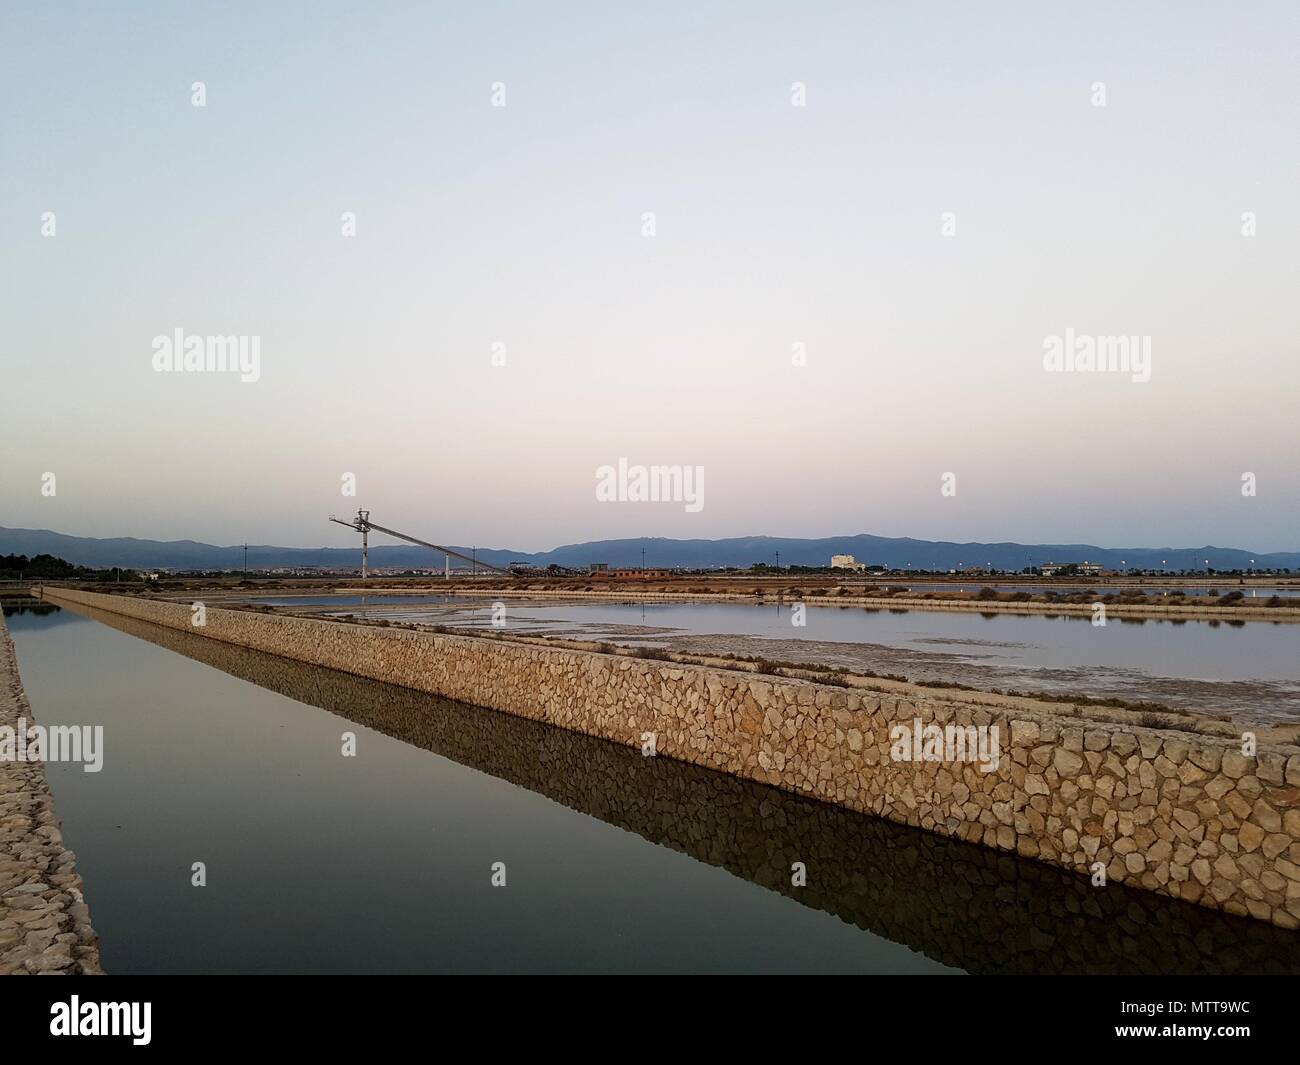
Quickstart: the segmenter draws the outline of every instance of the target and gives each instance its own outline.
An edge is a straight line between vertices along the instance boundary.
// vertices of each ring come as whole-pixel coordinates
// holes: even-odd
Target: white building
[[[1087,562],[1080,562],[1076,563],[1043,563],[1039,568],[1041,575],[1047,577],[1062,575],[1097,576],[1102,575],[1103,569],[1101,565]]]
[[[865,570],[866,565],[856,561],[853,555],[849,554],[840,554],[831,556],[831,569],[846,569],[858,571]]]

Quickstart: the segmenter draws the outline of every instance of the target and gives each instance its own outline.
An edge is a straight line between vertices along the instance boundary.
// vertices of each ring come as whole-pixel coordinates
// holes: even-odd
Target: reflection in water
[[[977,973],[1171,973],[1300,972],[1300,938],[1295,933],[1117,885],[1095,890],[1083,879],[1027,860],[858,814],[666,758],[643,758],[637,750],[550,726],[76,606],[75,611],[243,679],[506,781],[691,857],[953,966]],[[790,886],[790,866],[797,860],[808,866],[808,886]]]
[[[62,609],[56,604],[42,601],[29,596],[18,596],[12,597],[6,596],[0,599],[0,605],[4,617],[30,614],[36,616],[53,615]]]

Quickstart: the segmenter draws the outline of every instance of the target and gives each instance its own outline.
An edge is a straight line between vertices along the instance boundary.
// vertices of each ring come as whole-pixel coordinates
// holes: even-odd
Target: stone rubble
[[[64,847],[43,762],[0,761],[0,975],[39,974],[101,974],[98,941],[91,922],[73,852]],[[20,717],[30,723],[36,720],[21,684],[12,639],[0,618],[0,727],[16,728]]]

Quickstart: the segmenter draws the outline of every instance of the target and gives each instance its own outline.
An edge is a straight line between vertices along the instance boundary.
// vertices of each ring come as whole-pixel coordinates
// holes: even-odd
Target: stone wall
[[[64,848],[43,761],[0,760],[0,974],[88,974],[100,972],[98,941],[91,924],[73,852]],[[30,724],[36,722],[20,681],[12,639],[0,618],[0,727],[17,730],[20,718]]]
[[[1104,867],[1107,879],[1292,929],[1300,927],[1300,754],[1295,747],[1264,747],[1248,758],[1233,739],[1096,721],[1042,709],[963,702],[961,692],[870,692],[766,675],[481,638],[208,608],[204,628],[193,627],[189,605],[48,588],[48,600],[90,606],[265,652],[483,706],[637,747],[652,733],[659,754],[933,832],[1007,851],[1090,876]],[[1002,751],[994,772],[973,761],[896,761],[891,758],[891,728],[917,720],[929,724],[999,728]]]
[[[1295,932],[1117,884],[1098,891],[1086,879],[1037,861],[903,825],[669,758],[644,758],[636,749],[529,719],[278,657],[78,605],[74,611],[282,695],[513,784],[840,919],[970,973],[1063,974],[1300,974]],[[809,872],[806,885],[792,883],[791,863],[801,861]]]

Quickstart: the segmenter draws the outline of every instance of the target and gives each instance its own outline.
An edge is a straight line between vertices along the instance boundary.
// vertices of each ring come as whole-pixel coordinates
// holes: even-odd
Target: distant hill
[[[521,563],[585,567],[596,561],[616,566],[640,566],[643,548],[647,566],[701,568],[773,563],[779,551],[781,565],[826,566],[832,554],[851,554],[866,564],[940,570],[991,565],[993,569],[1014,570],[1047,562],[1092,561],[1110,568],[1153,569],[1203,569],[1207,558],[1215,570],[1248,569],[1253,558],[1255,569],[1300,569],[1300,552],[1262,553],[1224,547],[1110,549],[1081,544],[956,543],[859,535],[810,539],[757,536],[712,540],[655,538],[606,540],[560,546],[544,553],[478,548],[477,557],[491,564]],[[191,540],[159,541],[145,539],[76,537],[46,530],[0,528],[0,554],[50,554],[83,566],[176,569],[241,569],[244,563],[243,546],[215,546]],[[360,559],[359,544],[352,548],[297,548],[249,544],[248,562],[250,569],[291,566],[356,567]],[[431,550],[407,545],[375,544],[384,537],[373,533],[369,559],[374,567],[426,567],[442,565],[442,556]],[[469,554],[469,547],[446,545]]]

